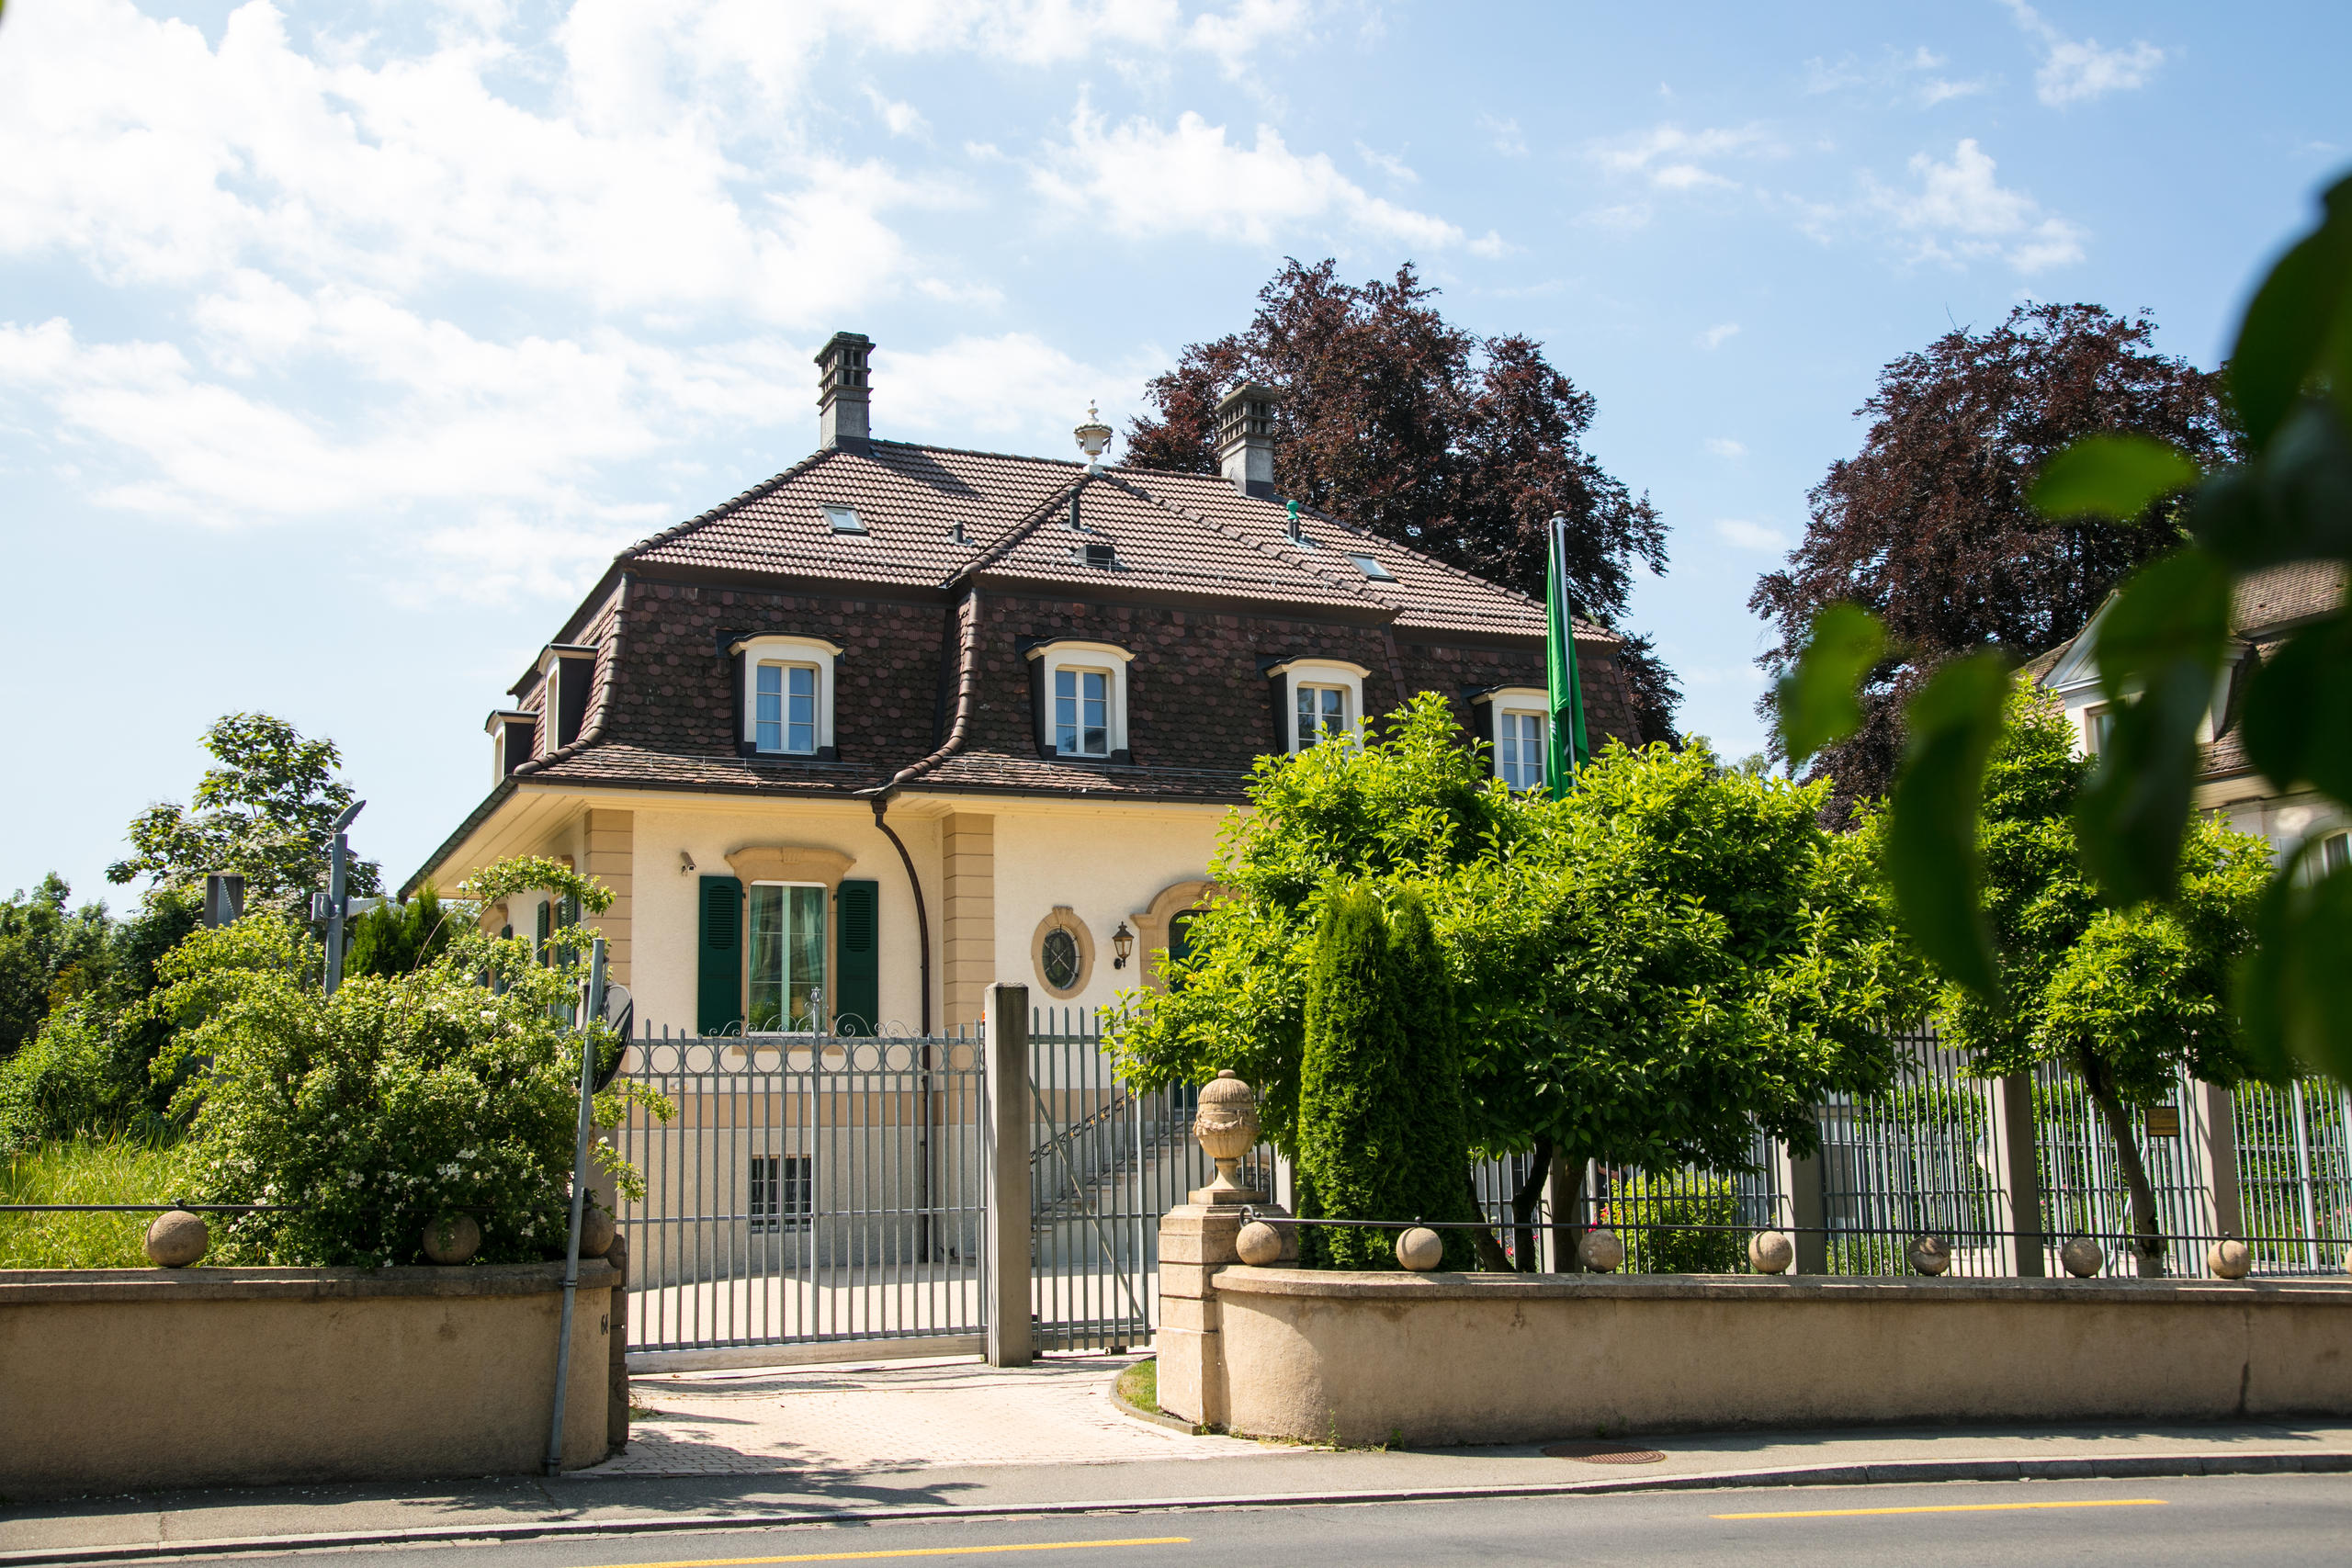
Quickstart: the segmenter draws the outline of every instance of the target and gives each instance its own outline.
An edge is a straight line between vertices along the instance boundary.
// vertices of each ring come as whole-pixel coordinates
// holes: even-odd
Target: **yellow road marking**
[[[1166,1537],[1025,1544],[1007,1544],[867,1551],[611,1565],[607,1568],[748,1568],[752,1565],[840,1562],[877,1559],[911,1558],[1105,1548],[1150,1546],[1190,1543],[1190,1538]]]
[[[1711,1517],[1726,1520],[1802,1518],[1914,1514],[2167,1506],[2165,1499],[2118,1499],[1928,1506],[1719,1514]]]

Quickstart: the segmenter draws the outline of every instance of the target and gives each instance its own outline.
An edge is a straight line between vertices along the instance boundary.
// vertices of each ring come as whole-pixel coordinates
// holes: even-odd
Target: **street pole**
[[[348,851],[346,829],[367,803],[362,800],[354,802],[336,818],[333,829],[324,977],[324,993],[331,998],[342,982],[344,959],[344,936],[346,914]]]
[[[580,1031],[582,1054],[576,1137],[555,1387],[545,1472],[550,1478],[561,1472],[563,1427],[579,1263],[582,1207],[587,1187],[586,1168],[593,1129],[593,1102],[596,1061],[594,1024],[604,1016],[606,954],[605,936],[598,934],[593,940],[587,1014]]]

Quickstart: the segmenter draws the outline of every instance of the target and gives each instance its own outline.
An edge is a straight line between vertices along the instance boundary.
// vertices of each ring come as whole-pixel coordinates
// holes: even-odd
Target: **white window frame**
[[[1501,739],[1504,719],[1509,716],[1532,715],[1544,720],[1547,747],[1552,718],[1547,690],[1531,687],[1505,687],[1477,695],[1473,702],[1489,707],[1488,731],[1492,776],[1510,782],[1503,771]],[[1540,772],[1537,785],[1512,785],[1517,788],[1540,787],[1542,781]]]
[[[814,758],[834,746],[835,662],[842,649],[821,638],[785,636],[763,636],[742,640],[731,646],[742,661],[742,705],[739,718],[739,738],[761,756]],[[758,671],[763,664],[813,667],[816,672],[816,735],[813,750],[805,751],[757,750]]]
[[[1281,682],[1280,702],[1285,754],[1295,754],[1301,750],[1297,730],[1297,699],[1300,686],[1339,687],[1345,691],[1345,728],[1349,735],[1361,739],[1364,723],[1363,682],[1371,671],[1365,667],[1345,660],[1302,657],[1271,666],[1267,673]]]
[[[550,755],[560,748],[558,735],[560,723],[561,687],[564,659],[559,654],[551,651],[545,656],[541,671],[540,704],[537,716],[537,756],[543,759]]]
[[[1057,640],[1029,649],[1027,658],[1039,662],[1044,701],[1044,741],[1056,755],[1083,761],[1109,761],[1114,755],[1129,750],[1127,717],[1128,671],[1133,653],[1116,645],[1093,641]],[[1093,672],[1109,675],[1108,751],[1101,755],[1060,751],[1057,744],[1056,694],[1057,673],[1066,670],[1074,673]]]
[[[752,1032],[749,1023],[754,956],[752,951],[751,899],[755,889],[774,887],[785,892],[783,906],[788,929],[791,890],[811,887],[819,892],[824,927],[819,948],[820,978],[815,988],[815,1004],[812,1010],[814,1030],[794,1030],[787,1027],[758,1032],[797,1034],[822,1032],[831,1016],[832,975],[834,966],[835,918],[831,893],[826,884],[818,882],[762,878],[745,882],[742,923],[745,1033]],[[788,1008],[791,978],[785,976],[785,999]],[[789,1014],[782,1021],[789,1025]]]

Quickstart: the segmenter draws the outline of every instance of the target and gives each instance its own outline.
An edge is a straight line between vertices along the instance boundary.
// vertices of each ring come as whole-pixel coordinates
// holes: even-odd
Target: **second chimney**
[[[1228,391],[1217,403],[1217,453],[1222,475],[1248,496],[1272,498],[1274,493],[1273,458],[1275,411],[1280,394],[1275,388],[1250,381]]]
[[[869,359],[873,344],[863,333],[837,332],[814,358],[820,368],[820,447],[839,447],[862,452],[868,450],[870,436],[869,410]]]

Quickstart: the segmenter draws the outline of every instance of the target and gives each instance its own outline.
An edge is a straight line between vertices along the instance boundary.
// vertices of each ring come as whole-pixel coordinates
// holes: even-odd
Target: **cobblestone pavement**
[[[630,1382],[636,1404],[655,1413],[633,1419],[629,1450],[582,1476],[673,1476],[800,1473],[843,1474],[945,1466],[1124,1463],[1137,1461],[1275,1456],[1300,1450],[1218,1437],[1194,1437],[1125,1416],[1110,1404],[1108,1390],[1118,1371],[1137,1359],[1127,1355],[1048,1358],[1024,1369],[994,1369],[969,1360],[860,1369],[825,1367],[637,1375]]]

